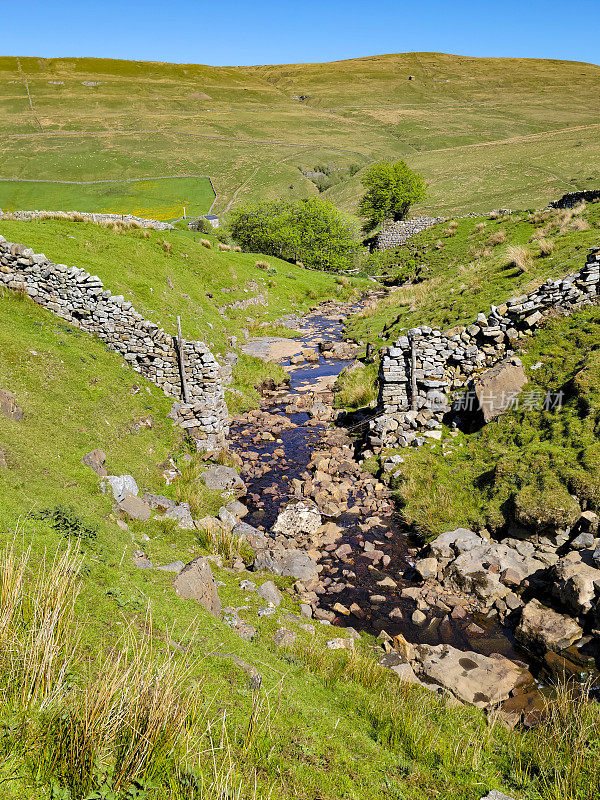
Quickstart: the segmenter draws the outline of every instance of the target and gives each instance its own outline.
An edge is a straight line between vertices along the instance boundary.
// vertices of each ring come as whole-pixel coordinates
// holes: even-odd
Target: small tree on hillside
[[[422,177],[410,169],[403,160],[394,163],[388,162],[379,162],[372,165],[368,170],[362,182],[366,191],[359,204],[359,214],[366,219],[363,227],[364,233],[371,233],[383,222],[390,219],[396,221],[403,219],[413,203],[422,201],[425,196],[425,184]]]
[[[346,219],[332,204],[317,197],[294,201],[268,201],[232,212],[229,222],[232,238],[247,251],[275,256],[293,262],[299,260],[309,267],[324,270],[346,270],[354,266],[355,257],[359,248],[357,233],[351,221]]]

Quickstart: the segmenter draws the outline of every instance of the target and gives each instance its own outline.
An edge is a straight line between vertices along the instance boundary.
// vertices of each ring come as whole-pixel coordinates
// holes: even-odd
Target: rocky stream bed
[[[357,310],[359,305],[328,303],[296,323],[300,334],[295,347],[288,340],[277,359],[277,342],[252,342],[248,347],[270,352],[291,374],[286,388],[265,387],[260,409],[233,418],[230,444],[240,457],[249,513],[244,521],[265,534],[255,565],[287,574],[280,566],[290,553],[305,552],[317,570],[297,573],[295,586],[305,616],[378,636],[382,647],[380,663],[395,670],[403,680],[418,681],[437,691],[448,690],[458,699],[487,708],[502,702],[501,715],[507,724],[534,724],[543,705],[542,692],[550,691],[551,682],[565,675],[584,680],[593,670],[593,654],[577,623],[567,624],[559,613],[554,619],[530,604],[522,615],[524,600],[511,589],[534,573],[551,567],[555,560],[546,548],[545,558],[529,543],[521,543],[522,555],[509,547],[500,552],[472,531],[449,532],[436,549],[421,550],[395,512],[387,485],[362,469],[353,429],[344,427],[345,416],[334,409],[333,385],[338,374],[354,360],[358,347],[342,340],[344,316]],[[578,646],[556,656],[556,647],[537,650],[539,625],[553,627],[563,652],[577,640]],[[471,580],[458,580],[451,568],[471,549]],[[510,614],[531,618],[523,621],[517,643]],[[475,590],[487,583],[502,588],[494,594]],[[501,557],[509,560],[501,571]]]

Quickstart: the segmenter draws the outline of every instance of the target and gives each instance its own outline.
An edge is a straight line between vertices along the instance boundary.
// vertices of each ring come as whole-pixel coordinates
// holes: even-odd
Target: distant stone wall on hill
[[[44,254],[37,254],[23,245],[10,243],[0,236],[0,284],[17,291],[23,291],[34,301],[86,332],[97,335],[112,350],[117,351],[133,369],[142,374],[162,389],[166,395],[178,399],[182,398],[182,380],[180,372],[180,355],[175,339],[157,325],[143,318],[123,295],[114,295],[104,287],[100,278],[81,269],[51,262]],[[187,385],[187,402],[179,402],[173,407],[173,418],[195,439],[198,450],[213,451],[222,448],[228,431],[229,419],[218,362],[205,344],[198,341],[184,341],[181,353]]]
[[[586,190],[573,192],[563,195],[560,199],[549,204],[549,207],[559,209],[572,208],[582,202],[595,202],[600,200],[600,189],[596,190]]]
[[[41,219],[54,218],[61,218],[70,219],[74,214],[83,221],[96,223],[105,222],[121,222],[127,225],[133,223],[138,225],[143,228],[155,229],[160,231],[174,229],[172,224],[151,219],[142,218],[129,214],[93,213],[75,211],[71,212],[63,212],[41,211],[36,210],[32,211],[23,211],[7,212],[0,215],[0,219],[14,219],[20,221],[33,221]]]
[[[492,306],[488,314],[480,313],[473,323],[443,332],[425,325],[408,330],[393,346],[384,349],[380,365],[378,415],[371,423],[371,440],[378,446],[421,444],[431,438],[439,438],[443,417],[450,409],[453,395],[464,389],[474,377],[513,353],[518,341],[537,327],[544,317],[556,311],[570,312],[598,298],[600,281],[600,246],[591,250],[581,271],[556,280],[549,280],[530,294],[513,298],[497,306]]]
[[[384,223],[381,230],[377,235],[375,239],[375,243],[376,249],[381,250],[391,249],[403,245],[408,239],[424,230],[429,228],[438,223],[445,222],[447,218],[443,217],[438,217],[434,218],[425,216],[420,216],[397,222],[388,222]]]

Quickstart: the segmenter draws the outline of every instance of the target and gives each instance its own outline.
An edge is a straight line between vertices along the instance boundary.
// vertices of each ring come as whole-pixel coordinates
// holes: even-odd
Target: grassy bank
[[[99,276],[113,293],[124,295],[144,317],[157,323],[170,333],[176,334],[176,316],[181,316],[184,338],[205,340],[217,355],[232,350],[229,337],[236,336],[238,348],[245,340],[246,333],[252,336],[273,333],[273,322],[286,313],[303,313],[321,300],[332,298],[346,299],[367,285],[367,281],[339,279],[321,272],[310,271],[275,258],[268,260],[271,268],[268,272],[254,265],[265,258],[251,254],[219,249],[219,243],[214,236],[195,233],[183,228],[171,231],[157,232],[119,226],[105,227],[88,223],[48,219],[34,222],[0,221],[0,232],[7,240],[23,243],[56,262],[81,267]],[[257,401],[253,387],[268,377],[283,378],[283,371],[275,364],[268,365],[258,359],[240,354],[239,364],[235,371],[233,389],[243,394],[229,393],[228,402],[234,411]]]

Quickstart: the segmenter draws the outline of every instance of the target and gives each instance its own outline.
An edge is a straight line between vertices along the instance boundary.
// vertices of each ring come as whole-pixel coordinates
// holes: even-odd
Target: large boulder
[[[256,555],[253,568],[257,571],[267,571],[278,575],[287,576],[303,581],[312,581],[318,577],[317,564],[311,556],[304,551],[296,549],[284,549],[280,550],[268,549],[260,552]]]
[[[311,536],[315,534],[320,527],[322,522],[320,513],[316,504],[310,501],[302,500],[289,502],[286,506],[279,514],[272,530],[275,533],[281,534],[289,538],[294,538],[298,536]]]
[[[258,587],[257,592],[258,596],[275,606],[281,606],[282,596],[273,581],[267,581]]]
[[[214,616],[219,616],[221,609],[221,604],[216,586],[208,560],[204,557],[200,557],[188,563],[176,577],[174,583],[176,594],[182,599],[191,599],[195,600]]]
[[[567,609],[577,615],[585,614],[590,611],[594,603],[597,591],[600,595],[600,572],[593,559],[593,551],[589,549],[570,552],[554,566],[554,581],[552,585],[552,591],[555,598]]]
[[[23,409],[19,406],[13,393],[5,389],[0,388],[0,411],[8,418],[16,421],[20,421],[23,419],[24,415]]]
[[[548,650],[560,651],[570,646],[583,635],[582,629],[575,620],[568,616],[556,612],[544,606],[538,600],[533,599],[524,607],[520,622],[515,632],[516,639],[529,651],[542,654]]]
[[[417,668],[425,677],[448,690],[462,701],[481,708],[490,707],[507,699],[514,689],[533,680],[529,672],[499,654],[485,656],[471,651],[463,652],[449,645],[421,645],[416,647],[417,655]]]
[[[527,376],[522,365],[513,364],[510,359],[505,359],[483,373],[474,383],[474,389],[479,409],[482,414],[485,424],[512,407],[527,382]]]
[[[234,492],[237,497],[245,496],[246,492],[246,486],[235,469],[224,466],[213,466],[200,475],[208,489],[221,492]]]

